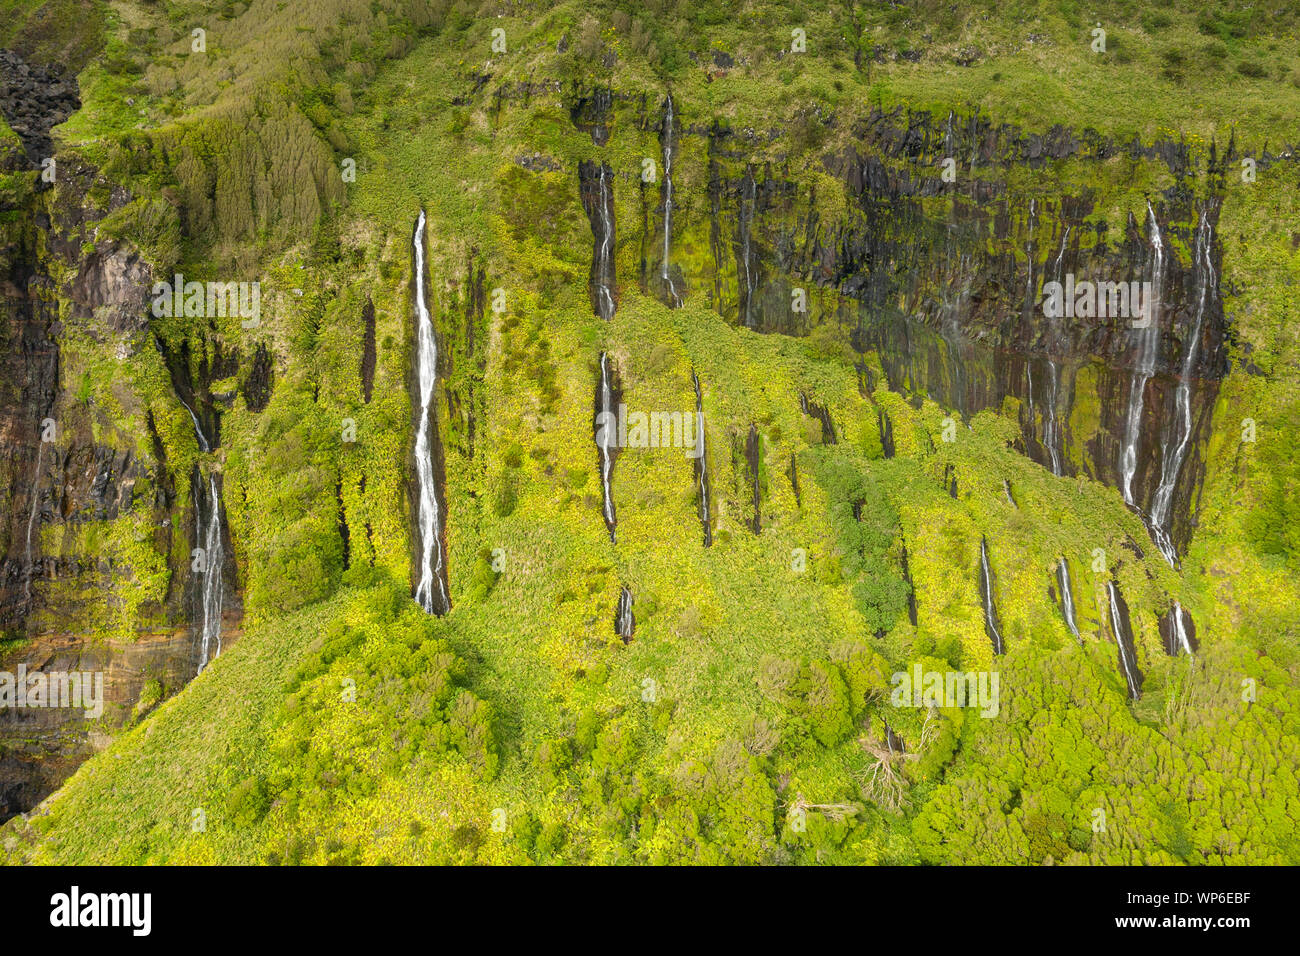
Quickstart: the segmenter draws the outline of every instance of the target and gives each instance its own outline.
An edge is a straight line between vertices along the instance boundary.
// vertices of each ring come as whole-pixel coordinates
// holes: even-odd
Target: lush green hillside
[[[261,324],[150,317],[147,329],[101,334],[91,318],[60,331],[60,383],[99,440],[132,448],[188,502],[196,467],[220,473],[242,611],[237,640],[176,695],[122,731],[39,809],[0,828],[8,862],[1273,863],[1299,863],[1300,603],[1296,602],[1300,345],[1288,309],[1300,266],[1293,159],[1300,94],[1297,14],[1286,4],[995,3],[495,4],[400,2],[105,4],[79,5],[0,2],[15,14],[0,42],[33,59],[94,45],[80,77],[82,108],[54,132],[66,168],[85,162],[96,185],[64,180],[32,203],[102,203],[84,252],[121,240],[140,252],[154,274],[262,282]],[[971,415],[892,385],[880,347],[853,348],[863,305],[774,240],[763,263],[775,294],[804,288],[813,306],[801,335],[753,331],[738,321],[735,266],[711,288],[698,279],[732,243],[728,211],[709,207],[710,181],[749,174],[797,196],[769,234],[845,239],[834,223],[872,221],[833,158],[870,146],[872,115],[908,126],[912,113],[973,130],[966,142],[1067,128],[1075,141],[1116,146],[1030,162],[957,156],[962,188],[1047,205],[1086,196],[1087,250],[1122,247],[1126,217],[1144,222],[1147,198],[1219,191],[1226,371],[1211,397],[1190,541],[1175,571],[1112,483],[1086,466],[1058,477],[1024,452],[1022,403],[1010,396]],[[412,228],[426,209],[433,317],[444,347],[440,392],[451,613],[434,618],[412,602]],[[591,414],[601,352],[613,359],[628,408],[692,411],[700,379],[715,507],[712,547],[702,546],[692,459],[679,448],[624,449],[616,462],[617,544],[606,534]],[[182,536],[160,550],[127,512],[43,545],[120,554],[120,597],[89,604],[85,632],[123,634],[160,621],[193,542]],[[669,91],[680,119],[673,260],[692,281],[683,307],[669,309],[646,280],[661,191],[640,177],[647,157],[662,177],[661,108]],[[593,315],[587,288],[594,237],[579,194],[580,161],[612,169],[619,310],[609,323]],[[216,340],[242,357],[203,386],[223,396],[220,448],[203,452],[165,363],[186,342],[205,360]],[[999,674],[997,715],[955,706],[895,707],[890,676],[916,667]],[[1107,436],[1099,370],[1081,367],[1069,421],[1072,461],[1083,462]],[[1123,590],[1144,683],[1139,701],[1127,694],[1107,602],[1108,581]],[[1197,654],[1166,655],[1158,622],[1176,599],[1197,621]],[[1005,655],[994,656],[981,607],[980,540],[986,540]],[[1060,557],[1069,559],[1081,640],[1070,634],[1053,580]],[[962,200],[918,191],[926,215],[960,232]],[[883,163],[893,173],[937,184],[927,148]],[[265,408],[247,398],[259,348],[275,373]],[[635,594],[636,631],[626,644],[613,629],[621,587]],[[1191,218],[1169,244],[1190,259]],[[1186,168],[1163,162],[1157,144],[1176,143]],[[826,407],[836,440],[800,404]],[[599,89],[612,95],[607,114],[584,106]],[[1095,23],[1106,29],[1106,52],[1091,50]],[[942,299],[937,279],[915,301]],[[749,528],[757,485],[761,532]]]

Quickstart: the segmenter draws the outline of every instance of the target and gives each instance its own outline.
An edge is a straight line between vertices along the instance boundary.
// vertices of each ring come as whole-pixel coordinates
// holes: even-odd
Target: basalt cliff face
[[[53,789],[99,739],[129,721],[148,683],[154,701],[181,688],[195,673],[196,636],[191,632],[195,586],[189,558],[195,522],[192,502],[164,452],[152,396],[122,371],[157,349],[148,327],[152,270],[131,243],[98,234],[101,221],[131,202],[127,194],[82,160],[58,156],[51,183],[32,172],[26,190],[7,196],[0,217],[0,637],[0,671],[94,670],[105,675],[105,717],[89,723],[76,708],[6,709],[0,717],[0,817],[26,810]],[[10,83],[3,103],[7,117],[29,132],[27,157],[8,155],[8,166],[21,173],[45,147],[49,126],[66,118],[67,99],[25,99],[26,110],[10,109],[27,87]],[[236,579],[233,559],[224,571],[231,584]],[[239,616],[237,603],[228,611],[232,626]]]
[[[1241,161],[1234,146],[1197,150],[1174,140],[1120,142],[1063,126],[1036,133],[970,116],[874,110],[848,133],[851,144],[822,153],[818,175],[796,174],[772,147],[782,132],[736,131],[643,94],[598,96],[578,90],[570,95],[582,129],[608,130],[625,123],[672,160],[662,184],[614,176],[618,214],[592,220],[596,250],[605,245],[605,221],[617,221],[617,247],[635,249],[641,286],[671,306],[693,297],[735,324],[768,333],[803,336],[828,328],[858,352],[864,395],[874,388],[867,356],[876,355],[891,389],[935,400],[966,418],[985,409],[1011,414],[1019,422],[1019,450],[1059,475],[1085,475],[1116,488],[1129,484],[1131,505],[1146,517],[1166,498],[1164,527],[1172,552],[1182,551],[1192,530],[1217,384],[1228,371],[1228,335],[1218,280],[1223,256],[1217,226],[1226,170]],[[1060,316],[1045,314],[1045,286],[1054,282],[1069,290],[1107,284],[1153,282],[1152,348],[1143,352],[1136,298],[1130,313],[1114,294]],[[1048,166],[1068,163],[1099,188],[1052,189]],[[595,173],[579,168],[584,209]],[[1131,209],[1115,222],[1103,217],[1118,199]],[[593,255],[593,276],[608,269],[608,256]],[[1027,170],[1040,175],[1032,190],[1018,186]],[[1112,182],[1117,162],[1126,170],[1123,181]],[[1159,190],[1127,184],[1167,181]],[[1125,482],[1126,449],[1135,471]],[[614,282],[592,278],[593,290]]]

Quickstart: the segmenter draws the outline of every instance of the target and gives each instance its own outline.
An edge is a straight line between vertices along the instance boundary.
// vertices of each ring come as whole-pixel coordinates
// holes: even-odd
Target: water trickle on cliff
[[[1121,486],[1124,501],[1131,506],[1138,507],[1133,490],[1133,484],[1138,464],[1140,437],[1147,383],[1154,373],[1157,357],[1160,332],[1160,307],[1162,298],[1165,250],[1160,228],[1153,209],[1148,201],[1149,240],[1152,248],[1151,297],[1146,309],[1147,323],[1145,327],[1134,329],[1136,342],[1136,359],[1130,385],[1124,437],[1120,460]]]
[[[902,576],[908,587],[908,615],[910,623],[914,627],[918,625],[918,613],[914,583],[910,574],[909,558],[907,549],[905,545],[901,549],[900,559]]]
[[[1072,585],[1068,563],[1066,557],[1061,557],[1058,562],[1057,569],[1057,581],[1061,594],[1063,616],[1068,628],[1076,640],[1081,640],[1072,592]]]
[[[1190,657],[1194,656],[1197,645],[1194,623],[1190,615],[1176,600],[1169,611],[1161,617],[1159,627],[1165,651],[1170,656],[1175,657],[1184,652]]]
[[[1208,307],[1215,293],[1217,281],[1212,259],[1213,233],[1211,199],[1202,205],[1194,245],[1194,273],[1196,286],[1196,304],[1174,397],[1174,413],[1163,452],[1160,479],[1153,497],[1150,512],[1150,524],[1153,541],[1171,566],[1178,567],[1178,556],[1172,538],[1171,506],[1176,486],[1190,447],[1192,434],[1192,379],[1200,351]]]
[[[615,231],[612,188],[612,171],[606,163],[582,161],[579,166],[580,197],[592,229],[594,242],[590,286],[593,308],[596,315],[605,320],[612,319],[616,311],[614,253]]]
[[[664,168],[663,189],[664,212],[663,217],[663,245],[661,275],[670,307],[676,308],[682,306],[682,300],[671,273],[670,262],[673,201],[672,160],[674,148],[674,113],[672,96],[669,95],[666,102],[662,143]]]
[[[998,624],[993,594],[993,583],[986,540],[982,535],[980,555],[980,583],[986,633],[992,643],[994,655],[1004,654],[1004,643]]]
[[[616,520],[615,507],[612,494],[612,476],[619,440],[616,390],[607,352],[600,353],[600,375],[596,395],[596,412],[594,424],[594,435],[598,453],[602,490],[602,512],[611,542],[615,541]]]
[[[222,516],[222,504],[216,473],[208,475],[206,495],[201,481],[196,482],[194,498],[196,517],[196,538],[203,550],[203,561],[199,575],[200,611],[199,634],[200,638],[199,657],[197,672],[201,673],[210,661],[221,654],[221,632],[224,591],[222,576],[225,560],[221,522]],[[196,465],[195,478],[201,478]]]
[[[443,526],[442,504],[435,474],[433,422],[437,366],[437,345],[431,317],[426,300],[426,267],[424,241],[426,218],[423,208],[418,217],[413,240],[413,250],[415,267],[417,336],[416,358],[420,405],[415,444],[415,460],[418,488],[419,554],[419,577],[414,597],[426,612],[441,615],[450,609],[443,544],[441,537]]]
[[[700,382],[693,369],[691,375],[696,401],[696,412],[697,456],[694,460],[694,467],[699,498],[699,512],[703,533],[703,543],[706,548],[712,545],[713,539],[711,526],[712,518],[710,494],[710,478],[708,473],[707,450],[705,432],[705,422],[702,404],[702,392]]]
[[[1117,642],[1120,665],[1131,699],[1135,700],[1139,699],[1143,677],[1136,664],[1136,656],[1128,608],[1114,581],[1108,581],[1106,585],[1110,610],[1111,628]]]
[[[629,643],[634,634],[635,628],[635,618],[633,612],[633,598],[629,587],[623,586],[621,590],[616,610],[615,631],[625,644]]]

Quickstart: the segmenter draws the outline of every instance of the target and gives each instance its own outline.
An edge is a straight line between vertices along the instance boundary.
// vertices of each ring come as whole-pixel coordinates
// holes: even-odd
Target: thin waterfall
[[[1107,587],[1112,631],[1117,642],[1119,659],[1131,699],[1136,700],[1140,698],[1143,676],[1137,667],[1135,650],[1128,608],[1114,581],[1107,581]]]
[[[742,311],[742,320],[745,327],[754,328],[752,317],[752,302],[755,286],[754,269],[751,260],[751,239],[753,220],[756,202],[756,185],[751,168],[746,170],[746,176],[742,183],[741,205],[738,226],[740,234],[742,276],[744,283],[744,303]]]
[[[980,557],[980,584],[986,633],[992,643],[994,655],[1004,654],[1004,642],[999,629],[993,595],[993,584],[986,540],[982,535]]]
[[[580,197],[592,229],[594,242],[590,286],[593,308],[596,315],[605,320],[611,320],[616,313],[615,272],[613,255],[615,235],[612,188],[612,171],[606,162],[580,161],[579,166]]]
[[[676,308],[682,306],[682,300],[676,288],[670,269],[670,255],[673,201],[672,160],[674,145],[674,113],[672,97],[669,93],[666,104],[662,142],[664,170],[663,189],[664,214],[663,219],[663,246],[661,270],[661,278],[664,284],[670,306]]]
[[[633,611],[633,597],[629,587],[622,586],[616,610],[615,627],[615,633],[622,639],[625,644],[629,643],[634,634],[635,628],[635,619]]]
[[[703,533],[703,545],[709,548],[713,542],[711,524],[712,520],[705,426],[705,420],[702,405],[702,392],[700,382],[693,368],[691,376],[696,402],[696,416],[697,454],[694,460],[694,467],[699,498],[699,512]]]
[[[43,462],[43,453],[46,442],[42,440],[38,445],[38,454],[34,476],[31,488],[31,503],[26,531],[25,572],[24,587],[24,602],[30,605],[31,597],[31,586],[35,571],[32,549],[33,534],[41,496],[40,491],[40,484]]]
[[[1217,282],[1212,260],[1213,229],[1210,204],[1208,200],[1202,207],[1194,244],[1197,302],[1174,398],[1175,414],[1170,425],[1173,447],[1164,449],[1159,483],[1154,494],[1150,511],[1150,523],[1153,540],[1171,567],[1178,567],[1178,556],[1172,538],[1171,503],[1192,437],[1191,383],[1199,353],[1208,306]]]
[[[1002,481],[1004,495],[1008,503],[1013,507],[1018,508],[1017,502],[1016,502],[1009,482],[1005,477]]]
[[[1061,594],[1063,616],[1068,628],[1075,639],[1081,642],[1072,592],[1072,585],[1067,558],[1063,556],[1058,560],[1057,571],[1057,581]]]
[[[433,421],[437,374],[437,345],[431,317],[426,300],[426,269],[424,240],[426,221],[425,211],[421,208],[413,239],[415,269],[417,328],[417,366],[420,406],[415,445],[415,459],[418,487],[418,514],[420,538],[419,577],[414,597],[427,613],[442,615],[450,609],[442,534],[444,518],[435,472]]]
[[[602,512],[611,542],[615,541],[616,520],[615,507],[612,492],[612,474],[618,450],[618,421],[616,392],[608,354],[603,351],[600,355],[600,377],[596,395],[596,411],[594,427],[594,435],[598,452],[603,498]]]
[[[1182,652],[1192,658],[1197,647],[1195,626],[1190,614],[1175,600],[1169,611],[1160,619],[1160,631],[1165,651],[1170,656],[1176,657]]]
[[[1051,317],[1050,321],[1050,331],[1047,351],[1048,373],[1047,401],[1044,412],[1043,443],[1048,453],[1051,472],[1056,476],[1062,476],[1062,436],[1058,418],[1060,397],[1060,368],[1054,357],[1054,353],[1059,343],[1061,333],[1059,317]],[[1067,226],[1063,234],[1061,246],[1055,264],[1056,280],[1064,284],[1064,260],[1071,228]]]
[[[886,411],[882,407],[878,414],[878,428],[882,449],[882,453],[885,458],[893,458],[895,454],[895,448],[892,425],[892,421]]]
[[[1160,326],[1160,307],[1162,299],[1165,249],[1158,222],[1150,202],[1148,202],[1148,223],[1153,256],[1150,303],[1146,311],[1147,323],[1145,327],[1135,329],[1137,344],[1137,359],[1131,380],[1120,466],[1122,495],[1129,506],[1138,507],[1133,490],[1133,483],[1137,468],[1141,426],[1144,408],[1146,384],[1154,373],[1158,349]]]
[[[612,292],[612,277],[613,271],[612,256],[613,234],[612,211],[612,192],[608,179],[609,171],[607,165],[602,163],[600,167],[599,184],[601,201],[599,207],[603,225],[602,233],[598,247],[598,260],[600,265],[601,279],[598,289],[601,305],[599,315],[607,320],[613,317],[615,308]]]
[[[220,655],[223,597],[224,544],[221,525],[222,507],[216,473],[208,475],[206,501],[203,493],[201,480],[196,483],[194,498],[196,517],[196,539],[202,546],[202,563],[197,565],[200,576],[200,640],[198,673],[202,672],[211,660]],[[194,478],[202,478],[196,465]]]

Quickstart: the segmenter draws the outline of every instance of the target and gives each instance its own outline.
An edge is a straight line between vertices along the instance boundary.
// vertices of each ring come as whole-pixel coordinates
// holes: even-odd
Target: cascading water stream
[[[1148,201],[1150,239],[1153,255],[1151,286],[1151,298],[1144,311],[1147,318],[1146,327],[1136,328],[1137,359],[1131,380],[1120,465],[1122,493],[1125,503],[1133,507],[1138,507],[1133,490],[1133,483],[1137,468],[1141,427],[1144,408],[1146,384],[1154,373],[1157,356],[1160,328],[1160,307],[1162,299],[1165,249],[1158,222],[1153,209]]]
[[[1112,630],[1116,640],[1121,668],[1124,675],[1130,697],[1134,700],[1139,699],[1141,694],[1142,674],[1137,668],[1135,650],[1127,606],[1119,592],[1117,585],[1112,580],[1106,584],[1108,597]]]
[[[1208,202],[1202,208],[1194,245],[1197,302],[1174,399],[1174,415],[1170,427],[1173,444],[1172,451],[1167,446],[1163,454],[1160,479],[1152,500],[1149,520],[1153,540],[1172,568],[1178,566],[1178,555],[1172,538],[1171,505],[1176,486],[1187,455],[1192,433],[1191,396],[1191,383],[1199,353],[1207,308],[1217,281],[1211,256],[1213,237],[1210,206]]]
[[[612,492],[612,476],[618,445],[617,404],[608,355],[603,351],[600,356],[600,376],[596,399],[596,415],[594,433],[598,451],[603,500],[602,512],[611,542],[615,542],[616,519],[615,508]]]
[[[635,618],[633,612],[633,597],[629,587],[623,586],[621,590],[616,610],[615,631],[625,644],[629,643],[635,633]]]
[[[1057,581],[1061,594],[1063,615],[1068,628],[1076,640],[1081,640],[1072,592],[1072,585],[1068,563],[1066,557],[1061,557],[1058,562],[1057,569]]]
[[[696,401],[696,413],[697,455],[694,461],[697,487],[699,494],[699,514],[703,531],[703,542],[705,547],[710,547],[713,542],[712,529],[712,518],[704,415],[702,405],[702,392],[699,380],[693,369],[691,375]]]
[[[423,208],[419,214],[413,239],[415,270],[417,325],[417,366],[420,406],[415,445],[415,460],[418,488],[418,514],[420,538],[419,577],[414,597],[426,612],[441,615],[450,609],[443,547],[441,536],[443,525],[442,508],[434,469],[433,422],[437,367],[437,346],[431,317],[426,300],[426,270],[424,241],[426,218]]]
[[[982,536],[981,540],[980,565],[980,583],[986,633],[992,643],[994,654],[999,655],[1004,654],[1004,643],[998,625],[992,587],[992,574],[989,561],[986,539]]]
[[[598,260],[601,278],[598,288],[598,293],[600,300],[600,316],[607,320],[612,318],[616,309],[610,285],[610,277],[613,273],[612,255],[613,227],[610,209],[612,202],[612,194],[608,181],[607,167],[603,162],[600,167],[599,182],[599,192],[600,198],[599,209],[603,224],[602,234],[598,248]]]
[[[682,306],[682,300],[675,286],[670,267],[670,254],[673,201],[672,160],[674,145],[674,114],[672,98],[670,94],[667,99],[663,135],[663,155],[664,169],[663,192],[664,207],[663,228],[664,232],[661,271],[661,278],[664,283],[670,306],[676,308]]]
[[[1192,658],[1197,647],[1194,623],[1189,613],[1181,606],[1180,602],[1175,601],[1167,613],[1160,619],[1160,629],[1165,651],[1169,656],[1174,657],[1181,653],[1185,653]]]
[[[742,317],[744,326],[752,329],[752,302],[755,285],[751,260],[751,242],[752,224],[756,202],[756,184],[753,178],[752,169],[748,169],[742,185],[741,207],[739,221],[742,266],[745,285],[745,300]]]
[[[32,548],[33,533],[40,502],[40,483],[42,472],[44,447],[46,443],[42,440],[38,445],[38,454],[34,476],[31,488],[31,504],[26,531],[25,569],[24,588],[24,602],[29,604],[31,600],[31,585],[35,569]]]

